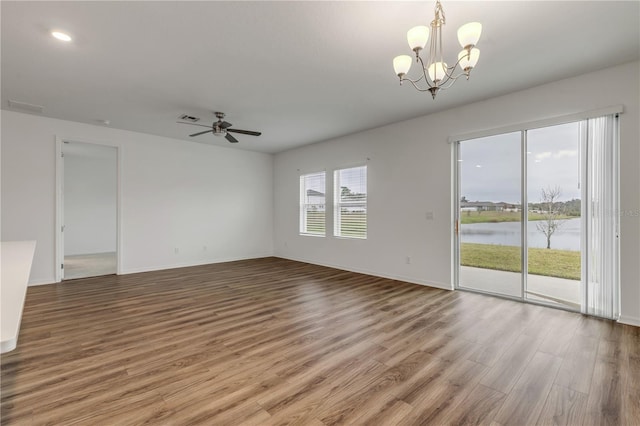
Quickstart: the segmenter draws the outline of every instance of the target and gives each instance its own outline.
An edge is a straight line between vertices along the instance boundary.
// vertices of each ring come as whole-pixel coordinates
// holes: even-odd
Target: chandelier
[[[421,75],[414,80],[406,76],[414,59],[408,55],[401,55],[394,58],[393,63],[395,72],[399,78],[401,86],[404,81],[408,81],[419,91],[424,92],[429,91],[434,99],[440,89],[446,89],[452,86],[456,79],[464,75],[468,79],[471,71],[478,62],[480,51],[475,47],[481,35],[482,25],[477,22],[471,22],[461,26],[457,33],[459,42],[463,49],[458,55],[457,62],[452,66],[448,66],[443,59],[442,36],[442,28],[446,23],[443,9],[439,0],[437,0],[435,8],[435,17],[431,24],[431,36],[429,46],[429,55],[423,60],[421,53],[429,40],[429,28],[425,26],[417,26],[407,31],[407,39],[410,47],[415,54],[415,58],[421,68]],[[461,71],[456,71],[459,65]]]

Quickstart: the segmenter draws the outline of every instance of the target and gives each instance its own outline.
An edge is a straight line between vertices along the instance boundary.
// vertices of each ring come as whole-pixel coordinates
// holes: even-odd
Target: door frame
[[[527,235],[528,216],[526,210],[528,203],[526,190],[526,157],[522,152],[527,152],[527,131],[539,128],[548,127],[586,120],[607,115],[623,113],[624,109],[622,105],[616,105],[598,109],[579,112],[556,117],[527,122],[518,123],[501,127],[449,136],[448,142],[452,147],[451,154],[452,162],[451,179],[452,213],[451,211],[452,223],[451,241],[452,253],[451,277],[454,290],[460,290],[481,293],[503,298],[575,312],[579,312],[583,309],[576,310],[560,305],[526,298],[526,281],[528,273],[528,243],[525,247]],[[520,298],[480,291],[459,286],[460,254],[459,239],[459,201],[460,193],[459,146],[461,141],[497,135],[512,132],[521,132],[522,136],[521,145],[521,184],[523,213],[521,220],[524,224],[521,228],[522,236],[521,247],[522,273],[522,294]],[[583,306],[586,299],[586,276],[585,247],[581,246],[582,267],[581,276],[581,294],[585,299],[581,301]],[[584,183],[587,171],[585,164],[581,174]],[[582,217],[585,217],[586,207],[584,202],[582,208]],[[581,232],[585,232],[585,225],[583,224]]]
[[[64,233],[63,229],[64,223],[64,166],[63,149],[65,142],[83,143],[93,145],[104,146],[116,149],[116,274],[120,276],[122,262],[121,255],[122,251],[121,218],[121,155],[120,146],[114,143],[104,142],[90,141],[83,138],[68,138],[57,136],[55,138],[55,222],[54,227],[55,243],[55,253],[54,260],[55,282],[58,283],[64,279],[64,272],[62,267],[64,260]]]

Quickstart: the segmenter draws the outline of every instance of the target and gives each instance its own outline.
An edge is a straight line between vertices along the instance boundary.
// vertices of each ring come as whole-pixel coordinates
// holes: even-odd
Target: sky
[[[343,169],[337,171],[340,175],[340,180],[339,185],[348,187],[352,193],[367,193],[367,170],[366,166],[360,166],[358,167]],[[304,175],[305,186],[303,192],[310,189],[324,194],[326,192],[325,181],[326,177],[324,172],[320,172],[307,175]]]
[[[460,142],[460,167],[461,179],[460,183],[461,193],[468,201],[488,201],[521,204],[521,132],[511,133],[464,141]],[[581,198],[579,185],[580,169],[579,123],[570,123],[561,125],[529,130],[527,134],[527,169],[528,181],[527,198],[530,203],[540,202],[542,188],[559,186],[561,190],[560,201]]]
[[[340,179],[339,185],[348,187],[352,193],[367,193],[366,182],[367,182],[366,175],[367,171],[366,166],[356,167],[347,169],[343,169],[339,171]]]

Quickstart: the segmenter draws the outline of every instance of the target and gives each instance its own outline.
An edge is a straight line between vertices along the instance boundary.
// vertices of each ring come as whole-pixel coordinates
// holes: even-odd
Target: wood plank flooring
[[[474,294],[441,290],[275,258],[267,258],[130,275],[98,277],[29,288],[17,350],[1,357],[1,421],[3,425],[53,424],[58,425],[200,424],[215,425],[335,425],[340,424],[415,425],[640,425],[640,329],[563,311]]]

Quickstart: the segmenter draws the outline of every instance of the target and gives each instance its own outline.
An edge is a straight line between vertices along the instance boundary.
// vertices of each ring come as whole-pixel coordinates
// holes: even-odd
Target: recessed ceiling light
[[[56,31],[54,31],[50,34],[54,37],[59,40],[67,42],[69,42],[73,39],[67,34],[62,32]]]

